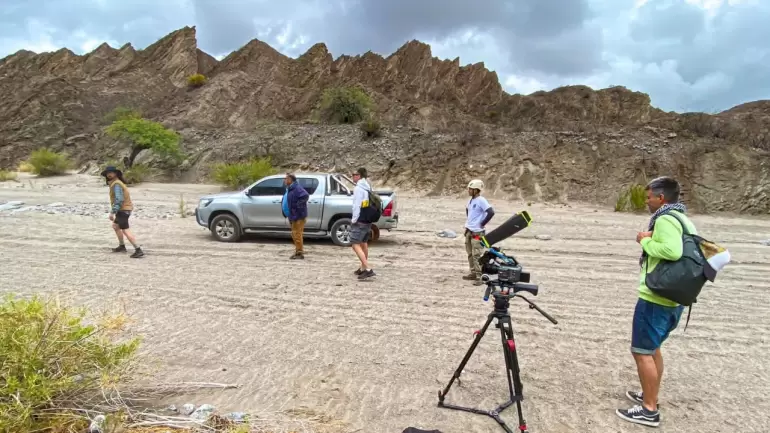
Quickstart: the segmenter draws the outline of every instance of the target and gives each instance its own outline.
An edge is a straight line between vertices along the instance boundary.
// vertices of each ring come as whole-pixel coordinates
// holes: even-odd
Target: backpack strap
[[[673,211],[670,211],[666,212],[659,216],[669,215],[675,218],[680,224],[683,230],[683,234],[689,235],[691,234],[688,229],[686,225],[680,217],[680,216],[673,212]]]

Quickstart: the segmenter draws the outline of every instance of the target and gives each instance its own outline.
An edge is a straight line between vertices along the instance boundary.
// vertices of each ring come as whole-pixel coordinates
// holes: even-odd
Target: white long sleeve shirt
[[[353,192],[352,220],[353,224],[357,222],[360,215],[361,208],[364,203],[368,201],[369,197],[367,193],[371,191],[371,187],[366,179],[362,178],[357,182]]]

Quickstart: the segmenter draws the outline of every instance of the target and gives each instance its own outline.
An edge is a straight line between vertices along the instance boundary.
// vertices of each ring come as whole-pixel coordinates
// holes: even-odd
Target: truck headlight
[[[213,200],[214,199],[201,199],[199,202],[199,208],[203,208],[209,205]]]

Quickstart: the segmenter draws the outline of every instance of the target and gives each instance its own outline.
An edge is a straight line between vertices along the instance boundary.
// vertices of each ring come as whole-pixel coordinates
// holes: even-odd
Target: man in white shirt
[[[485,235],[485,226],[491,220],[494,215],[494,210],[486,199],[481,195],[481,191],[484,187],[483,181],[474,178],[468,185],[468,192],[471,197],[466,207],[466,213],[467,217],[465,225],[465,245],[469,263],[470,273],[462,278],[466,280],[474,281],[474,285],[481,285],[481,267],[479,261],[482,254],[483,250],[479,237]]]
[[[361,280],[369,278],[376,275],[374,271],[369,267],[368,258],[368,242],[370,237],[372,221],[368,221],[367,217],[369,208],[370,210],[369,195],[372,189],[367,180],[367,172],[365,168],[359,168],[353,175],[353,179],[356,183],[353,193],[352,220],[350,231],[350,237],[351,245],[360,262],[360,266],[354,273]]]

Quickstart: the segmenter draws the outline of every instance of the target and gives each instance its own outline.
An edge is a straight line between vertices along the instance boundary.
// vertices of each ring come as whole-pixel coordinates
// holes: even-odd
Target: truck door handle
[[[314,204],[316,204],[320,202],[317,200],[312,200],[310,201],[309,202],[309,203]]]
[[[275,200],[271,202],[275,204],[276,203],[281,203],[281,200]]]

